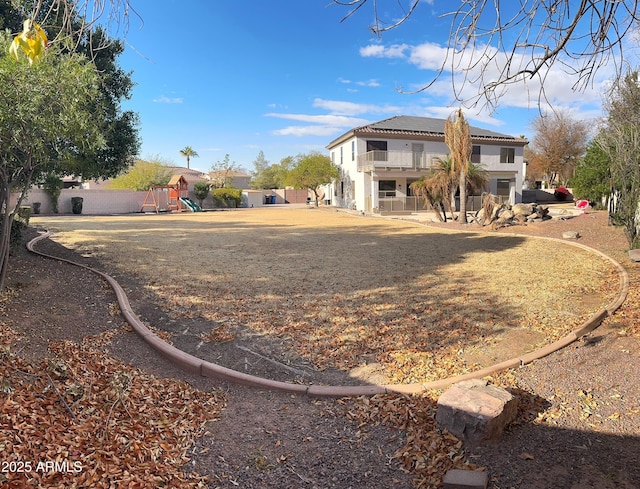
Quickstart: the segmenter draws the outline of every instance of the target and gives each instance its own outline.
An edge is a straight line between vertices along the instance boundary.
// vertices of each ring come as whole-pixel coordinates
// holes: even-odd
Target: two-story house
[[[444,140],[444,119],[407,116],[397,116],[350,130],[327,145],[332,160],[340,169],[340,179],[332,184],[328,190],[325,199],[333,205],[368,212],[399,212],[418,211],[424,208],[424,203],[412,195],[410,184],[426,175],[439,160],[448,157],[449,149]],[[488,188],[483,189],[511,203],[521,202],[524,171],[523,152],[528,140],[471,126],[470,131],[473,148],[471,161],[482,166],[489,174]],[[470,200],[471,207],[475,204]]]

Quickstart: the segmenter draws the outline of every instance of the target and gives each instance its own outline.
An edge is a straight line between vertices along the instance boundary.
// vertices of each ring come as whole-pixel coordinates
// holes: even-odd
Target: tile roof
[[[330,148],[346,137],[351,135],[376,134],[383,134],[409,136],[429,136],[444,137],[444,131],[445,119],[432,118],[412,116],[396,116],[352,129],[330,143],[327,147]],[[503,141],[508,141],[520,143],[524,145],[527,141],[521,138],[484,129],[473,126],[470,126],[470,131],[472,138],[479,138]]]

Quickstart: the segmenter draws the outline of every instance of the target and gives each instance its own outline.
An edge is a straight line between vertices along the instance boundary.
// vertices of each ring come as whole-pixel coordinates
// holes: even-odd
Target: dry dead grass
[[[489,351],[487,362],[510,358],[570,331],[613,298],[619,279],[611,263],[575,247],[558,243],[498,234],[452,232],[402,221],[357,216],[332,210],[273,208],[191,214],[143,215],[108,217],[73,216],[37,217],[32,222],[55,232],[53,239],[82,252],[90,252],[119,271],[136,275],[161,297],[174,318],[197,316],[221,322],[231,330],[245,326],[263,334],[276,335],[292,340],[297,354],[302,354],[320,368],[331,366],[349,370],[365,363],[381,363],[389,382],[421,382],[474,369],[482,360],[468,352]],[[525,334],[528,341],[513,340]]]

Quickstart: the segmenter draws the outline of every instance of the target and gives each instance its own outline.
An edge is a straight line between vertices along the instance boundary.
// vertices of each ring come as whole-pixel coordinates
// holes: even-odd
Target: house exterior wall
[[[352,136],[341,143],[329,149],[331,159],[340,168],[340,179],[329,186],[328,190],[334,197],[331,204],[336,206],[369,212],[374,212],[380,210],[379,187],[379,180],[396,180],[395,192],[398,199],[405,199],[409,197],[408,185],[426,174],[426,169],[417,169],[394,167],[393,152],[403,155],[405,160],[411,162],[413,143],[424,145],[424,160],[425,168],[432,166],[437,158],[445,158],[450,152],[444,141],[416,139],[391,138],[373,134],[366,137]],[[497,195],[499,189],[503,193],[508,182],[508,200],[512,203],[522,202],[522,191],[524,159],[524,149],[522,145],[511,145],[504,141],[498,142],[488,142],[473,140],[474,146],[480,146],[480,163],[489,173],[489,182],[487,191]],[[367,171],[358,170],[358,157],[367,154],[367,141],[386,141],[390,167],[377,166]],[[500,163],[501,148],[514,148],[514,163]]]

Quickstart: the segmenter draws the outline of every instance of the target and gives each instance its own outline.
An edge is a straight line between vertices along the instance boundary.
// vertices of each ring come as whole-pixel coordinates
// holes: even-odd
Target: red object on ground
[[[576,207],[583,210],[588,208],[590,205],[589,201],[584,199],[583,199],[576,201]]]

